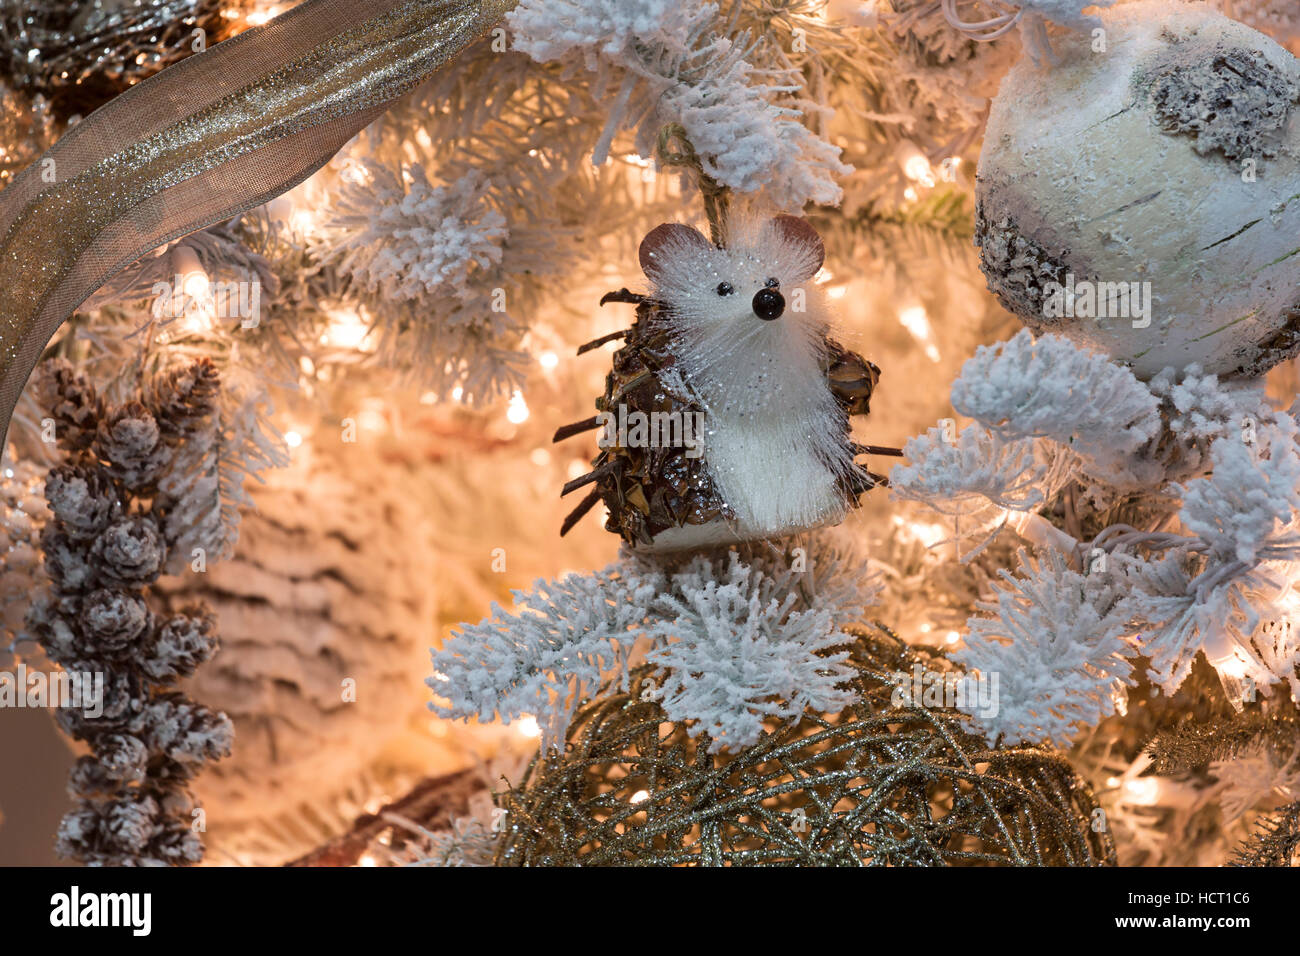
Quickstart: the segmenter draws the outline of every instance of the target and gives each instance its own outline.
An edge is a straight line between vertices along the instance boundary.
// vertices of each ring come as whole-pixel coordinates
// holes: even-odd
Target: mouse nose
[[[765,288],[758,291],[754,296],[752,302],[753,311],[759,318],[768,321],[775,320],[783,314],[785,306],[785,299],[779,291],[769,288]]]

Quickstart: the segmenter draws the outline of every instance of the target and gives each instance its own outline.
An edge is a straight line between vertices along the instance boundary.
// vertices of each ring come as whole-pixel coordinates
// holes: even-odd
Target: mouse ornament
[[[652,289],[646,296],[620,289],[600,301],[636,304],[633,326],[582,346],[578,354],[622,338],[594,417],[557,430],[555,442],[598,428],[600,449],[590,472],[566,484],[563,496],[592,485],[563,525],[563,535],[601,500],[609,512],[606,527],[640,550],[670,551],[775,537],[840,522],[862,493],[886,481],[854,461],[862,454],[900,454],[897,450],[853,443],[850,416],[867,414],[880,369],[832,340],[827,298],[812,281],[824,258],[824,245],[813,227],[801,218],[785,216],[729,222],[725,244],[715,244],[691,226],[673,223],[657,226],[640,244],[640,262]]]

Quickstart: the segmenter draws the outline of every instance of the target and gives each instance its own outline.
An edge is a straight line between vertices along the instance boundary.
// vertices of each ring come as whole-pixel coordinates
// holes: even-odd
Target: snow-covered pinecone
[[[128,592],[101,588],[90,593],[82,602],[78,618],[81,639],[79,647],[83,655],[92,659],[113,659],[128,656],[134,648],[150,631],[152,624],[152,613],[142,597]]]
[[[98,735],[93,742],[94,755],[100,766],[105,777],[116,782],[118,786],[125,783],[135,783],[144,779],[148,761],[148,751],[143,741],[133,735],[116,733]]]
[[[177,693],[162,696],[148,703],[132,723],[135,730],[147,742],[151,749],[164,755],[179,765],[182,771],[193,771],[206,761],[213,760],[229,755],[233,738],[233,725],[225,714],[213,711]]]
[[[62,819],[56,842],[56,851],[62,856],[78,859],[92,865],[129,865],[144,856],[146,849],[159,830],[162,811],[157,801],[150,795],[137,791],[130,791],[124,796],[97,803],[85,801]]]
[[[209,359],[204,358],[155,377],[145,390],[144,401],[151,409],[165,440],[175,443],[202,431],[216,409],[220,386],[220,372]]]
[[[138,515],[117,520],[100,533],[91,550],[91,562],[101,582],[107,585],[128,589],[143,588],[157,579],[166,560],[166,546],[157,523],[152,516]]]
[[[66,666],[71,662],[80,658],[80,638],[69,622],[61,599],[48,592],[36,594],[26,613],[24,624],[30,635],[40,642],[47,657],[55,662]],[[47,568],[50,554],[47,550]]]
[[[60,594],[75,594],[83,592],[93,586],[96,579],[95,571],[89,561],[88,549],[84,542],[74,542],[57,522],[50,522],[41,531],[41,542],[46,573]]]
[[[95,440],[95,451],[106,461],[109,474],[121,481],[130,492],[148,491],[164,473],[171,459],[171,449],[164,441],[158,424],[152,413],[141,402],[133,401],[112,410],[101,420]]]
[[[72,465],[53,468],[46,478],[44,489],[45,497],[56,520],[69,539],[79,541],[97,536],[121,510],[121,503],[115,488],[105,472],[98,465]]]
[[[56,438],[59,446],[70,451],[84,450],[92,444],[104,411],[104,406],[93,385],[65,359],[55,359],[45,364],[36,384],[38,398],[42,407],[48,410],[56,425]]]
[[[91,717],[86,715],[83,710],[73,707],[60,707],[55,710],[55,720],[60,729],[75,739],[90,741],[103,734],[119,732],[130,733],[132,721],[139,712],[140,706],[137,687],[129,674],[121,670],[104,671],[104,694],[102,715]],[[89,673],[101,670],[103,665],[92,661],[76,660],[70,662],[61,662],[68,672]]]
[[[175,866],[191,865],[200,862],[203,857],[203,846],[199,837],[185,820],[166,816],[161,825],[161,831],[150,844],[150,851],[153,858],[162,865]]]
[[[198,666],[211,658],[219,648],[219,639],[216,630],[216,617],[204,606],[192,606],[171,617],[159,627],[147,652],[142,655],[141,664],[142,670],[153,679],[163,683],[170,683],[182,678],[192,676]]]
[[[85,798],[113,792],[120,788],[122,781],[111,776],[99,759],[93,756],[86,755],[78,758],[70,771],[67,789],[70,795],[77,798]]]
[[[70,790],[81,802],[60,827],[58,853],[94,865],[173,865],[199,862],[203,843],[188,827],[188,798],[183,790],[205,762],[229,755],[234,728],[227,717],[166,689],[212,657],[218,646],[215,617],[198,605],[158,623],[145,597],[167,563],[168,547],[160,523],[169,506],[158,485],[178,463],[177,455],[188,442],[193,450],[213,423],[220,382],[214,365],[202,359],[158,378],[132,401],[109,408],[67,363],[53,362],[42,379],[42,395],[54,416],[67,461],[47,475],[45,493],[53,518],[43,528],[40,541],[48,583],[34,599],[24,621],[49,658],[69,671],[103,675],[103,713],[91,717],[90,706],[57,708],[55,721],[68,735],[91,744],[91,754],[78,760],[69,779]]]

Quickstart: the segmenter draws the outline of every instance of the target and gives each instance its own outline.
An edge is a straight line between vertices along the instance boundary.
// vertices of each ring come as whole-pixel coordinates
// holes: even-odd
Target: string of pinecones
[[[207,762],[229,755],[234,728],[228,718],[189,699],[173,686],[214,655],[218,647],[215,619],[206,606],[193,606],[168,616],[151,608],[149,589],[168,565],[170,548],[185,532],[170,518],[176,500],[161,490],[185,441],[205,430],[215,414],[220,390],[219,372],[206,358],[152,379],[130,400],[114,406],[104,401],[90,382],[63,359],[48,363],[37,382],[38,398],[49,413],[42,426],[52,432],[64,459],[46,477],[45,494],[52,516],[40,536],[49,587],[37,596],[27,616],[27,628],[51,660],[71,674],[103,674],[103,714],[91,717],[83,707],[59,707],[56,718],[65,732],[90,746],[71,771],[69,788],[77,803],[61,822],[57,843],[59,855],[94,865],[187,865],[202,859],[202,815],[195,806],[187,785]]]

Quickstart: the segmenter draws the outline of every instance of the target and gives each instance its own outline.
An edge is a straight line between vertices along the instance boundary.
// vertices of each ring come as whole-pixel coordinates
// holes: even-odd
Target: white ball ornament
[[[1111,355],[1143,377],[1196,362],[1212,373],[1255,376],[1300,350],[1300,61],[1269,38],[1202,5],[1149,0],[1103,12],[1101,31],[1054,40],[1059,63],[1041,69],[1024,59],[1006,76],[991,111],[978,173],[976,241],[989,285],[1003,304],[1036,332],[1054,332]]]

